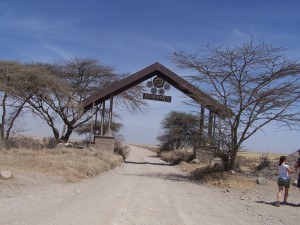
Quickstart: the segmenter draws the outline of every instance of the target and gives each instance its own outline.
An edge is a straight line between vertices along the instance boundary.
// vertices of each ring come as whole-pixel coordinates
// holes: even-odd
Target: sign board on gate
[[[158,101],[167,102],[171,102],[171,96],[158,95],[154,94],[143,93],[143,99]]]

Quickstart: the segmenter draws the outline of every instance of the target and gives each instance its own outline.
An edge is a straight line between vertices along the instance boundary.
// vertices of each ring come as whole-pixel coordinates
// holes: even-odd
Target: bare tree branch
[[[229,150],[229,156],[230,163],[229,167],[233,168],[237,152],[244,141],[248,139],[259,130],[271,122],[277,122],[282,126],[286,126],[293,130],[299,127],[300,113],[297,107],[299,107],[300,93],[300,64],[296,61],[285,58],[285,48],[275,48],[264,43],[255,45],[252,41],[241,46],[229,47],[219,47],[215,48],[210,46],[195,53],[191,54],[181,51],[177,51],[170,56],[171,61],[180,69],[185,69],[197,73],[188,77],[189,79],[221,102],[226,106],[232,109],[234,116],[226,120],[226,125],[230,127],[230,138],[225,139],[231,142],[226,145],[231,146]],[[223,137],[229,137],[225,133]]]

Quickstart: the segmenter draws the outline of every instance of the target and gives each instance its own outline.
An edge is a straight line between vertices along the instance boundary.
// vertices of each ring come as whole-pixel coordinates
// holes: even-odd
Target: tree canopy
[[[162,150],[180,149],[185,146],[189,146],[195,142],[195,138],[198,134],[199,129],[199,125],[197,116],[189,113],[184,112],[170,111],[161,122],[162,134],[156,138],[160,141]]]
[[[287,126],[292,129],[299,126],[300,116],[299,106],[300,90],[300,64],[295,60],[288,59],[285,54],[286,49],[282,48],[275,48],[264,43],[256,44],[252,41],[239,46],[235,46],[231,47],[227,46],[215,47],[208,46],[193,53],[181,51],[174,52],[170,57],[172,61],[178,68],[188,70],[194,74],[188,77],[194,84],[214,97],[224,105],[232,109],[234,117],[225,119],[219,132],[222,137],[222,145],[218,144],[218,146],[222,146],[225,160],[228,161],[228,168],[233,168],[237,153],[244,141],[248,139],[259,130],[271,122],[278,122],[280,126]]]
[[[75,58],[57,63],[24,63],[8,61],[0,61],[0,85],[1,109],[2,113],[0,130],[1,140],[5,136],[9,138],[10,131],[16,125],[15,122],[26,109],[42,119],[51,129],[56,140],[68,141],[74,130],[79,127],[90,121],[94,114],[100,109],[100,105],[96,106],[96,110],[85,112],[78,103],[90,95],[97,90],[113,83],[121,79],[127,75],[117,73],[113,67],[104,65],[94,59],[86,58]],[[141,94],[143,88],[138,85],[133,88],[115,97],[115,105],[125,107],[132,112],[138,111],[147,104],[142,101]],[[63,123],[63,129],[60,128]]]

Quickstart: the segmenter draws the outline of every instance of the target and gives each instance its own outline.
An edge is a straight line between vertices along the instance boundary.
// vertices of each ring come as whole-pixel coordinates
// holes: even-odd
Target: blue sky
[[[113,0],[109,1],[93,0],[78,0],[72,1],[54,0],[50,1],[26,0],[1,0],[0,5],[0,59],[8,60],[54,62],[75,57],[92,57],[107,65],[114,66],[118,72],[133,73],[157,61],[179,74],[173,65],[168,61],[167,56],[177,50],[194,51],[201,46],[208,44],[215,46],[224,45],[237,45],[250,40],[252,35],[257,43],[264,42],[277,47],[288,47],[287,55],[294,59],[300,59],[299,27],[300,21],[299,11],[300,5],[296,0],[285,1],[281,0],[254,0],[250,1],[238,0],[184,0],[154,0],[150,1],[136,0]],[[141,115],[129,115],[125,112],[120,112],[125,126],[123,134],[127,142],[155,143],[159,130],[161,118],[171,110],[184,109],[179,100],[171,104],[165,103],[150,103],[153,108]],[[270,126],[246,143],[246,147],[253,150],[283,152],[290,152],[299,148],[299,132],[277,131],[277,127]],[[171,91],[173,97],[182,96],[177,91]],[[142,125],[145,132],[139,132]]]

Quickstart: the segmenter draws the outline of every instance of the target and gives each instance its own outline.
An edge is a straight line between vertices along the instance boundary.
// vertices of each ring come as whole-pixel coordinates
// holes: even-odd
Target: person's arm
[[[295,171],[289,167],[287,167],[287,170],[289,174],[291,174]]]

